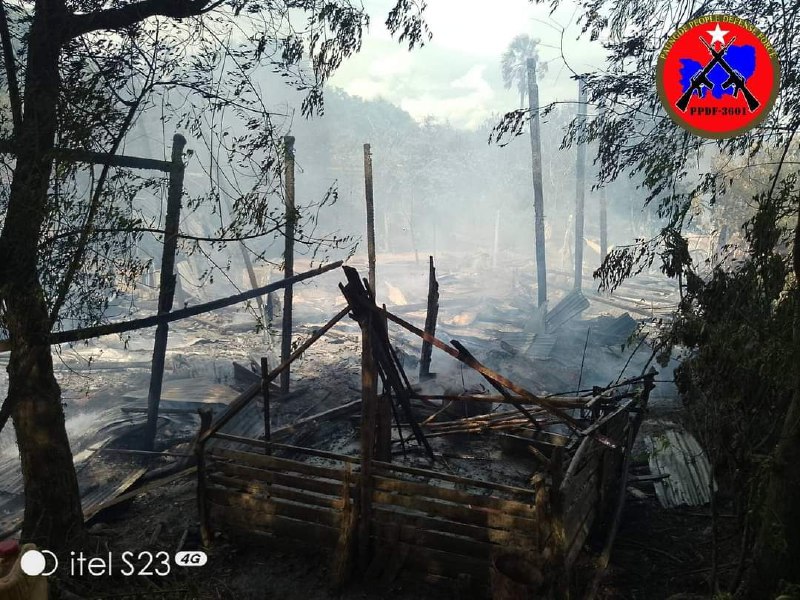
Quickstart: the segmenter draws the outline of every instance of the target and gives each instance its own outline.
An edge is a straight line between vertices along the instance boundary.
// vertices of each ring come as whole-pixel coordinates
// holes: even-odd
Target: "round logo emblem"
[[[669,39],[660,53],[657,68],[657,88],[661,101],[671,118],[679,125],[699,136],[710,138],[729,138],[750,129],[766,118],[774,103],[779,89],[780,69],[776,53],[767,39],[754,25],[740,18],[724,15],[706,15],[690,21],[678,29]]]

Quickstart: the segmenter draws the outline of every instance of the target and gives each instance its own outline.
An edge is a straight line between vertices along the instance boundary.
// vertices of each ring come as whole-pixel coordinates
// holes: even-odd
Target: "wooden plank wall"
[[[465,574],[470,580],[470,585],[484,587],[489,585],[490,567],[495,556],[516,551],[525,555],[539,550],[540,532],[533,490],[524,498],[513,499],[504,497],[496,490],[485,489],[481,492],[466,491],[454,482],[443,479],[427,478],[424,482],[382,464],[373,468],[373,515],[371,533],[376,547],[398,547],[406,568],[442,579],[459,581]]]
[[[291,538],[323,547],[334,548],[339,538],[343,512],[352,501],[352,482],[346,480],[346,468],[327,467],[261,454],[220,448],[209,450],[207,457],[207,482],[206,499],[211,523],[213,528],[246,535],[252,532]]]
[[[465,575],[471,586],[482,587],[489,586],[491,564],[495,556],[517,552],[526,557],[539,553],[547,535],[537,514],[541,509],[534,501],[535,491],[516,494],[492,488],[492,484],[472,480],[468,487],[443,473],[440,479],[402,471],[404,467],[375,462],[372,473],[372,506],[369,532],[376,564],[385,556],[389,565],[377,565],[378,570],[407,570],[423,574],[430,579],[463,584]],[[281,536],[334,550],[352,526],[351,514],[360,481],[359,474],[349,472],[353,465],[345,463],[337,468],[238,450],[211,448],[207,455],[207,483],[206,500],[212,528],[246,536]]]
[[[589,534],[592,526],[612,504],[616,493],[615,487],[619,479],[627,430],[630,425],[630,412],[626,410],[617,415],[602,427],[600,432],[617,444],[617,448],[610,448],[602,444],[592,437],[583,438],[582,444],[588,445],[585,450],[576,453],[577,464],[570,466],[571,472],[559,490],[562,520],[565,542],[565,562],[568,570],[573,564]]]

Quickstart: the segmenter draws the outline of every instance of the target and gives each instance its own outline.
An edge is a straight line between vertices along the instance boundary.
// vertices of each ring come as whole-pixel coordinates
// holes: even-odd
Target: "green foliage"
[[[187,180],[182,217],[218,225],[202,234],[181,230],[181,251],[187,254],[200,253],[208,258],[207,280],[230,266],[216,262],[212,255],[230,242],[249,242],[263,258],[267,240],[279,234],[284,224],[282,134],[286,131],[257,75],[266,70],[278,73],[289,86],[306,94],[300,110],[308,117],[323,111],[323,87],[341,63],[361,48],[363,30],[370,20],[364,9],[344,0],[308,0],[280,2],[225,0],[191,18],[175,19],[162,16],[142,18],[114,31],[91,31],[67,40],[61,53],[57,146],[148,156],[132,131],[143,122],[162,130],[167,154],[172,131],[185,132],[196,152],[186,152]],[[53,170],[46,219],[39,245],[39,275],[56,329],[65,318],[79,325],[98,324],[113,297],[133,289],[152,260],[140,248],[159,249],[167,178],[160,175],[57,161]],[[320,198],[297,203],[296,240],[320,261],[332,250],[355,251],[353,238],[319,230],[319,212],[337,203],[337,190],[331,186]],[[4,3],[17,56],[20,82],[26,81],[29,24],[39,5],[27,0]],[[423,43],[428,35],[422,16],[425,5],[399,0],[389,17],[392,32],[411,46]],[[12,137],[10,107],[5,104],[0,111],[0,136]],[[70,8],[85,14],[108,6],[91,0],[71,3]],[[0,185],[0,228],[4,223],[10,187]],[[11,181],[15,164],[5,156],[0,168],[3,181]],[[189,179],[192,172],[203,172],[207,179],[199,186]]]
[[[678,279],[682,299],[671,326],[663,330],[661,342],[667,349],[678,347],[688,355],[675,375],[687,408],[688,420],[710,454],[723,488],[735,502],[741,516],[748,515],[750,532],[777,531],[768,539],[783,547],[794,533],[783,531],[763,499],[768,477],[779,477],[766,458],[774,454],[797,383],[795,377],[800,356],[793,332],[798,312],[798,284],[792,272],[792,243],[797,251],[798,190],[796,133],[800,124],[800,31],[792,25],[800,15],[800,4],[773,0],[714,0],[700,4],[653,0],[577,0],[583,35],[595,40],[603,38],[608,58],[601,72],[582,74],[595,117],[583,128],[576,119],[565,131],[564,146],[594,142],[600,183],[628,177],[639,180],[643,205],[653,207],[661,222],[660,231],[613,250],[595,275],[601,288],[612,290],[627,278],[658,264],[665,275]],[[653,79],[659,54],[669,35],[693,17],[712,13],[734,15],[754,23],[772,43],[781,65],[781,93],[769,117],[750,132],[727,140],[713,141],[693,136],[676,125],[662,109]],[[702,262],[690,250],[688,230],[693,228],[697,205],[715,209],[712,236],[718,236],[717,251]],[[490,140],[503,143],[524,131],[529,111],[512,111],[496,125]],[[746,549],[754,540],[752,534],[742,541]],[[539,112],[545,116],[553,107],[545,105]],[[549,0],[550,7],[557,7],[561,0]],[[800,498],[783,499],[789,506]]]
[[[533,59],[537,67],[537,74],[541,75],[547,72],[547,63],[539,63],[538,45],[540,41],[525,34],[520,34],[513,39],[501,58],[501,68],[503,81],[506,89],[510,89],[515,85],[520,97],[520,105],[523,106],[528,87],[527,76],[527,59]]]

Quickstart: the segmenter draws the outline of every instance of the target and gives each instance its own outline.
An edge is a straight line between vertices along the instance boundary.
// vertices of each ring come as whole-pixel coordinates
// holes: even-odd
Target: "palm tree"
[[[502,56],[501,62],[502,76],[506,89],[510,89],[516,85],[520,98],[520,107],[524,107],[525,96],[527,92],[527,68],[526,63],[528,58],[533,58],[537,63],[537,71],[542,74],[546,72],[546,63],[539,65],[538,47],[540,40],[532,38],[526,34],[520,34],[513,39]]]

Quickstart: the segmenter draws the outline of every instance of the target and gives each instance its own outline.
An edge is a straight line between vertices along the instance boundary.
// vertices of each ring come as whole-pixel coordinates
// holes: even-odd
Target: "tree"
[[[142,0],[108,3],[91,0],[21,0],[15,7],[9,29],[23,50],[17,60],[5,52],[7,83],[15,80],[19,68],[23,98],[10,98],[22,118],[13,117],[15,158],[9,192],[2,205],[2,232],[0,236],[0,321],[11,341],[8,396],[0,410],[0,428],[11,414],[16,431],[25,485],[25,519],[23,537],[57,550],[82,531],[82,515],[76,477],[65,427],[59,387],[55,379],[49,337],[60,310],[75,287],[87,255],[110,242],[102,236],[128,236],[149,228],[137,221],[109,232],[97,224],[97,214],[110,207],[102,186],[96,186],[88,203],[69,196],[58,185],[73,167],[56,161],[56,144],[82,143],[106,152],[116,152],[135,117],[155,99],[172,109],[166,120],[201,135],[209,117],[235,113],[244,125],[243,134],[216,138],[234,157],[233,164],[257,166],[263,174],[251,192],[237,197],[233,208],[250,220],[226,226],[235,234],[250,226],[264,226],[272,216],[265,205],[276,163],[274,127],[263,109],[263,97],[248,81],[255,68],[280,68],[290,82],[307,92],[302,111],[307,115],[322,109],[322,85],[345,58],[360,49],[362,28],[368,21],[368,15],[345,0],[263,3],[256,0]],[[399,0],[386,19],[389,30],[412,47],[427,35],[419,6],[409,0]],[[53,272],[47,262],[47,250],[64,242],[71,251],[57,286],[51,286]],[[75,230],[45,245],[49,233],[63,224],[63,216],[83,215],[83,221],[65,220]],[[290,25],[298,15],[306,20],[299,30]]]
[[[527,91],[527,60],[532,57],[537,63],[537,72],[543,75],[547,72],[547,64],[539,62],[538,45],[540,40],[531,38],[528,34],[520,34],[513,39],[501,57],[501,68],[503,81],[507,90],[515,86],[519,94],[520,102],[520,107],[524,107]]]
[[[594,40],[604,38],[608,59],[603,71],[585,76],[589,98],[599,116],[583,131],[574,120],[565,134],[566,145],[596,141],[600,183],[624,176],[640,177],[646,205],[653,206],[663,225],[655,236],[613,251],[596,274],[602,287],[613,289],[625,279],[658,262],[663,272],[680,283],[682,299],[673,327],[666,329],[661,341],[666,349],[679,342],[692,353],[683,374],[691,374],[690,412],[708,419],[696,419],[710,440],[716,423],[741,430],[727,440],[733,446],[717,445],[719,460],[738,461],[747,484],[735,492],[741,508],[743,547],[752,550],[743,581],[728,582],[740,597],[767,597],[780,588],[780,581],[796,581],[800,552],[800,387],[795,366],[800,356],[798,284],[800,236],[796,161],[792,160],[800,118],[800,37],[792,25],[800,12],[800,5],[768,0],[753,2],[725,0],[677,5],[665,0],[580,0],[578,10],[583,34]],[[769,117],[750,133],[722,141],[703,140],[677,127],[662,109],[653,82],[658,55],[669,35],[685,22],[703,14],[731,14],[754,23],[773,44],[782,68],[782,92]],[[745,259],[721,264],[705,275],[691,257],[685,232],[692,219],[691,206],[695,199],[735,201],[735,183],[766,167],[771,172],[766,184],[750,191],[755,213],[744,222],[731,222],[729,227],[745,231]],[[518,111],[508,114],[495,129],[494,139],[521,133],[526,115]],[[758,389],[757,397],[729,402],[714,391],[719,384],[731,388],[737,383]],[[758,450],[742,441],[753,420],[759,422]],[[755,322],[780,336],[752,335]],[[759,462],[757,455],[767,453],[769,460]]]

